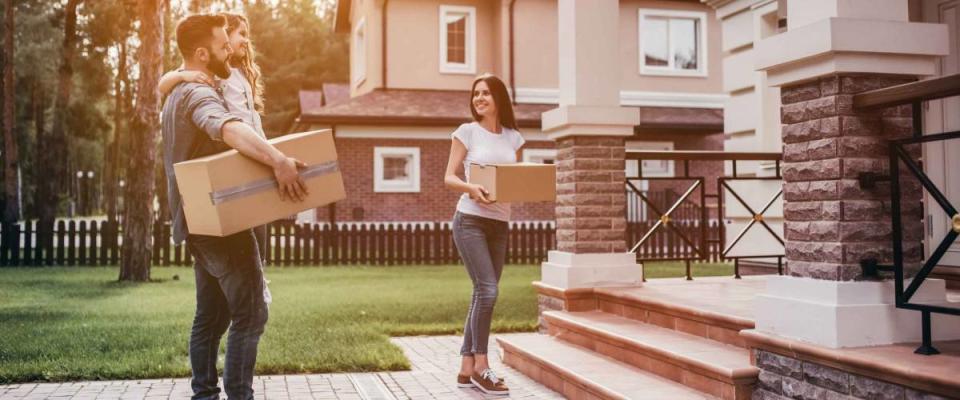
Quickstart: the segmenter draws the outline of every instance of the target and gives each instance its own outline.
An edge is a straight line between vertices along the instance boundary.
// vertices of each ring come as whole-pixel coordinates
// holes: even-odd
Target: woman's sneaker
[[[474,385],[471,381],[471,377],[467,375],[462,375],[458,374],[457,379],[457,387],[462,388],[470,388],[474,387]]]
[[[490,369],[486,369],[479,374],[474,373],[471,378],[471,382],[480,390],[487,394],[500,395],[509,395],[509,390],[502,379],[498,378],[494,372]]]

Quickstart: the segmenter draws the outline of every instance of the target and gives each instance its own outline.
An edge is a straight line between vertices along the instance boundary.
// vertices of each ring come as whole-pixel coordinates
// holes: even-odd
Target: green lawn
[[[2,268],[0,272],[0,383],[102,379],[122,379],[190,376],[187,355],[188,336],[195,302],[192,269],[154,267],[152,275],[158,282],[143,284],[116,283],[117,268],[74,268]],[[365,267],[269,268],[267,273],[274,299],[266,332],[261,342],[257,366],[257,374],[401,370],[410,368],[401,350],[387,341],[390,336],[437,334],[454,334],[460,332],[469,301],[470,283],[461,266],[422,266],[414,267]],[[537,300],[530,282],[539,279],[539,266],[510,266],[505,269],[493,327],[496,332],[532,331],[536,328]],[[646,264],[647,278],[683,275],[682,263]],[[694,276],[732,274],[727,266],[694,264]]]

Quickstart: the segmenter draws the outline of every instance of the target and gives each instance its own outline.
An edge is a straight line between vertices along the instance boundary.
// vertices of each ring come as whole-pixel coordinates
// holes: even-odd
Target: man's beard
[[[226,60],[219,60],[214,57],[211,57],[206,66],[208,70],[212,72],[218,77],[222,79],[226,79],[230,77],[231,73],[230,70],[229,65]]]

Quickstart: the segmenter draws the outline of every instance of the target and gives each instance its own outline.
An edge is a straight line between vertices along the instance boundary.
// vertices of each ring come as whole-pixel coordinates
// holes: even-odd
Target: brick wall
[[[842,75],[827,77],[812,82],[781,88],[784,155],[783,164],[787,269],[790,275],[835,280],[852,280],[861,278],[860,260],[875,256],[885,263],[891,262],[891,228],[889,183],[880,183],[874,188],[861,188],[857,178],[863,172],[888,174],[887,140],[910,135],[911,120],[909,107],[897,107],[885,110],[865,112],[853,109],[852,97],[856,93],[908,82],[908,79],[879,76]],[[902,180],[904,214],[904,242],[905,258],[913,265],[920,259],[922,227],[921,192],[915,180]]]
[[[888,382],[856,374],[808,361],[782,355],[764,350],[754,349],[755,365],[761,370],[758,382],[752,396],[753,400],[775,400],[798,399],[806,400],[835,399],[944,400],[947,398]]]
[[[341,221],[436,221],[449,220],[453,215],[459,194],[444,187],[443,176],[449,155],[450,141],[430,139],[389,139],[337,138],[336,143],[341,171],[343,175],[347,195],[346,199],[336,203],[336,220]],[[403,147],[418,147],[420,151],[420,193],[374,193],[374,148],[380,146]],[[527,220],[554,220],[554,203],[521,203],[513,205],[512,219],[516,221]],[[524,148],[554,148],[554,141],[527,141]],[[328,207],[322,207],[317,210],[317,219],[329,220]]]
[[[557,198],[557,250],[575,253],[615,253],[625,251],[625,213],[626,199],[624,193],[624,138],[575,136],[558,139]]]

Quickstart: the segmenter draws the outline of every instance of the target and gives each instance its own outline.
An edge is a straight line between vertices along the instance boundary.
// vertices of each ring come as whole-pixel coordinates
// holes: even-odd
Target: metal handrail
[[[960,73],[941,77],[913,82],[860,93],[853,96],[853,106],[858,109],[876,109],[909,104],[925,101],[960,95]]]
[[[894,272],[895,304],[897,308],[921,311],[922,343],[914,352],[926,356],[940,353],[932,344],[931,313],[960,315],[960,308],[911,302],[912,298],[951,245],[960,237],[960,215],[957,210],[929,178],[921,167],[906,151],[905,146],[940,141],[960,139],[960,131],[923,135],[922,102],[960,95],[960,73],[946,76],[868,91],[853,96],[853,107],[858,110],[875,110],[904,105],[912,105],[912,137],[888,140],[889,151],[889,174],[884,176],[861,174],[860,179],[862,186],[871,185],[878,180],[890,180],[893,265],[879,265],[875,258],[861,260],[864,276],[879,276],[878,271],[890,271]],[[940,206],[953,220],[954,225],[927,259],[908,285],[905,281],[900,192],[900,164],[901,160],[910,173],[920,181],[922,187],[933,197],[934,203]]]

